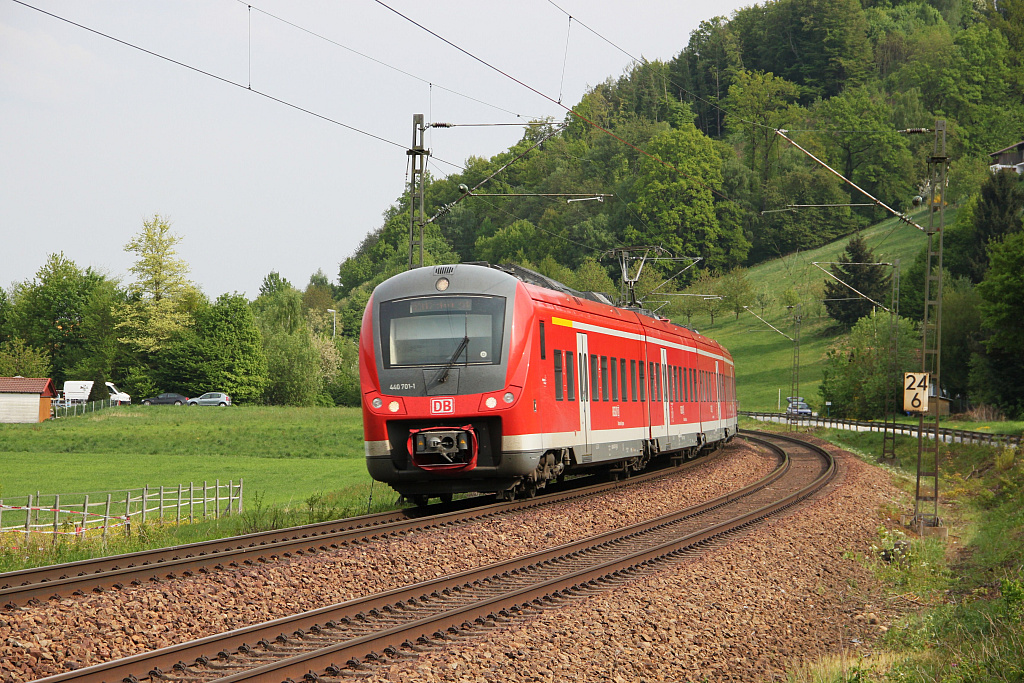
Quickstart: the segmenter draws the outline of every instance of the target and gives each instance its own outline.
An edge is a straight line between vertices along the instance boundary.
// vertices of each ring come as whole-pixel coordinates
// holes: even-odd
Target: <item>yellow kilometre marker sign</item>
[[[904,411],[910,412],[924,413],[928,411],[928,399],[929,373],[905,373],[904,378]]]

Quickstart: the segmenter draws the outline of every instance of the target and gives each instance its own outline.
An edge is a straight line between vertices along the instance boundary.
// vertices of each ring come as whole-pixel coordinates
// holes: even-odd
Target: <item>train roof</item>
[[[669,333],[692,337],[709,345],[727,352],[724,346],[712,339],[706,337],[688,326],[678,324],[648,309],[641,307],[616,305],[606,293],[576,290],[558,281],[516,264],[491,264],[487,262],[468,262],[464,264],[491,268],[505,273],[531,286],[532,294],[555,304],[564,304],[563,300],[545,295],[542,290],[547,290],[574,297],[578,305],[585,306],[584,301],[596,304],[598,309],[604,306],[633,313],[649,319],[644,324],[656,329],[660,328]]]

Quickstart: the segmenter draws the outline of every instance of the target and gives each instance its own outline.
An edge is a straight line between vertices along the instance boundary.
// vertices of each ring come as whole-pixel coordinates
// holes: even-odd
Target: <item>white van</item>
[[[109,397],[111,401],[116,402],[118,405],[125,404],[131,405],[131,399],[129,394],[121,391],[111,382],[105,382],[105,385],[108,391]]]
[[[83,403],[87,402],[94,386],[94,381],[70,380],[64,383],[63,395],[65,404]],[[131,403],[130,395],[121,391],[111,382],[104,382],[108,393],[109,400],[118,404],[118,405]]]

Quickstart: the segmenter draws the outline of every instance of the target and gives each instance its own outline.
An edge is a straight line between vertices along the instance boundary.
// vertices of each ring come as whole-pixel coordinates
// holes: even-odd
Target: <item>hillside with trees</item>
[[[946,289],[956,326],[949,326],[943,340],[951,394],[995,404],[1010,414],[1024,410],[1013,390],[1000,390],[990,367],[997,361],[1024,370],[1024,361],[1013,360],[998,329],[1012,319],[1011,279],[988,285],[990,252],[1000,252],[999,269],[1009,269],[1016,250],[1009,236],[1021,232],[1021,208],[1013,198],[1021,178],[1014,173],[989,174],[990,154],[1024,139],[1024,70],[1021,65],[1024,6],[1019,2],[980,4],[955,0],[876,2],[852,0],[777,0],[705,21],[671,62],[644,62],[590,90],[562,122],[536,122],[514,147],[490,159],[470,158],[463,172],[430,180],[426,190],[426,264],[478,260],[521,263],[576,288],[617,292],[618,265],[607,253],[616,246],[657,245],[677,256],[700,258],[698,265],[658,288],[659,311],[684,324],[713,324],[722,313],[769,305],[827,307],[834,323],[820,332],[830,338],[848,333],[874,306],[840,299],[857,298],[825,274],[813,292],[784,286],[757,291],[744,283],[743,269],[840,241],[852,247],[840,260],[875,259],[857,240],[858,232],[891,216],[777,134],[777,129],[888,206],[907,213],[928,190],[927,161],[933,150],[933,122],[944,118],[948,126],[949,186],[937,192],[948,207],[963,207],[948,233]],[[410,218],[408,198],[401,197],[338,272],[346,334],[353,334],[372,287],[406,267]],[[903,263],[902,317],[921,320],[924,258]],[[863,272],[864,293],[891,307],[890,274],[883,268],[849,266]],[[679,268],[655,263],[640,288],[654,289]],[[610,194],[602,201],[575,201],[542,196],[555,193]],[[519,156],[519,160],[465,197],[458,186],[473,187]],[[984,302],[979,315],[965,315],[973,302]],[[537,194],[530,197],[488,197],[487,194]]]
[[[810,289],[783,281],[752,286],[746,270],[838,242],[849,246],[846,260],[876,258],[858,242],[857,233],[891,216],[779,135],[778,130],[887,205],[909,212],[917,195],[928,196],[926,166],[934,136],[907,132],[947,120],[950,163],[949,185],[938,193],[957,217],[947,230],[946,309],[948,324],[943,340],[947,391],[1015,414],[1024,412],[1018,380],[1024,377],[1020,300],[1024,187],[1015,172],[989,173],[990,154],[1024,139],[1024,3],[1020,0],[775,0],[704,21],[670,62],[644,61],[592,88],[562,121],[533,121],[517,144],[491,158],[471,157],[457,174],[427,177],[425,264],[477,261],[520,263],[579,290],[618,292],[619,266],[607,253],[622,246],[655,245],[676,256],[700,260],[680,275],[678,262],[651,263],[638,291],[679,323],[707,325],[750,310],[825,310],[826,299],[848,299],[824,273]],[[65,254],[53,254],[32,279],[0,293],[0,369],[78,379],[113,379],[135,395],[217,387],[245,401],[298,404],[359,404],[354,347],[363,310],[374,285],[407,268],[410,205],[408,196],[398,197],[354,252],[341,260],[336,281],[319,272],[301,289],[270,272],[254,301],[229,293],[212,300],[188,280],[188,266],[175,258],[169,223],[157,215],[124,247],[138,259],[127,283],[75,265]],[[850,344],[874,337],[857,327],[872,305],[828,305],[829,322],[818,334]],[[901,311],[911,328],[923,309],[924,259],[903,262]],[[883,268],[867,268],[863,284],[883,306],[893,304]],[[828,386],[851,373],[836,369]],[[583,201],[567,201],[556,194],[578,194]]]

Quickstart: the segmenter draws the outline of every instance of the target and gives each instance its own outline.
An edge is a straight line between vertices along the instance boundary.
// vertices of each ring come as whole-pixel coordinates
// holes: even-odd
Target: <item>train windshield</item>
[[[384,368],[477,364],[500,364],[506,298],[493,296],[466,296],[450,295],[413,298],[381,302],[380,307],[380,327],[382,358]]]

